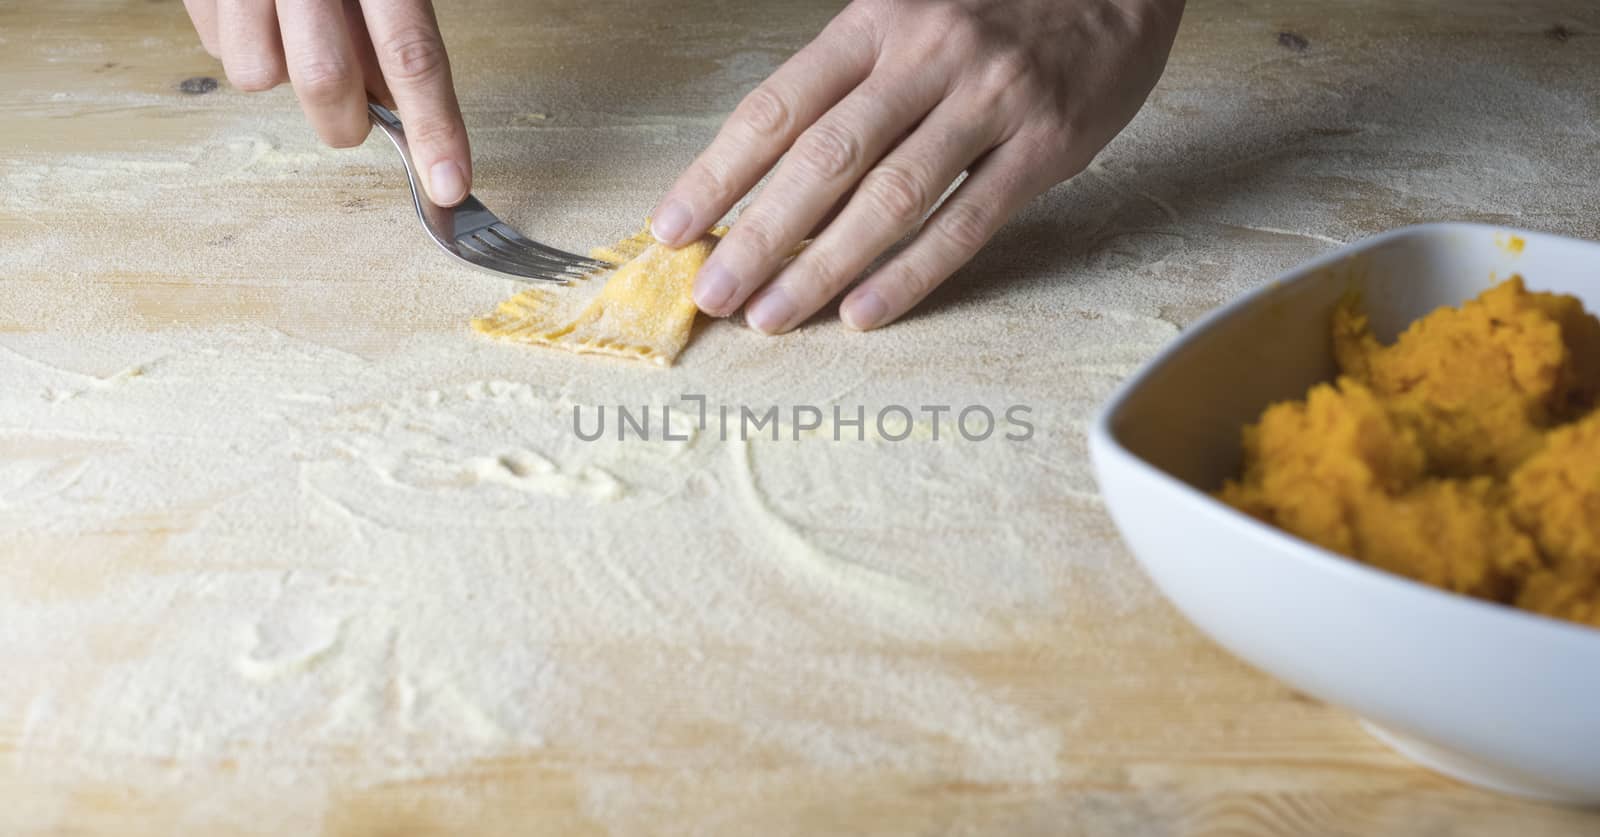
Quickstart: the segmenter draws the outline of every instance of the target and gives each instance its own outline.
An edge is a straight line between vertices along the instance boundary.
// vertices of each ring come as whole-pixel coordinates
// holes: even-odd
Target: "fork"
[[[419,182],[401,121],[391,110],[369,101],[368,108],[373,123],[384,132],[397,148],[403,161],[417,214],[428,235],[446,252],[471,266],[499,275],[530,281],[562,283],[610,267],[605,263],[566,252],[531,240],[504,222],[470,194],[456,207],[439,207],[432,202]]]

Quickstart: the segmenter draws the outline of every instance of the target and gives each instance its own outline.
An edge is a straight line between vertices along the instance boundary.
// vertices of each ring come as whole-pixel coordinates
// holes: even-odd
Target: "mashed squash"
[[[1354,298],[1338,307],[1333,320],[1333,342],[1340,378],[1312,388],[1304,400],[1271,405],[1243,434],[1244,462],[1242,476],[1225,484],[1218,496],[1231,505],[1307,540],[1383,569],[1442,588],[1600,627],[1600,410],[1600,323],[1571,296],[1529,292],[1518,276],[1457,308],[1442,308],[1413,324],[1390,346],[1378,342]]]

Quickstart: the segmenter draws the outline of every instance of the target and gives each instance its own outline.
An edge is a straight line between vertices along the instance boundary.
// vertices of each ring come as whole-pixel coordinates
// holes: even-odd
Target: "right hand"
[[[413,159],[432,201],[444,207],[458,204],[469,192],[472,172],[469,145],[439,29],[430,0],[183,0],[207,53],[222,60],[230,84],[244,91],[265,91],[289,80],[309,121],[323,140],[333,147],[359,146],[369,134],[368,96],[400,110]]]

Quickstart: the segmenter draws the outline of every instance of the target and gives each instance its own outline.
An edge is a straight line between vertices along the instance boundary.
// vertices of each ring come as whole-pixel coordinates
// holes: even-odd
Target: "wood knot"
[[[1573,36],[1574,32],[1561,24],[1556,24],[1545,30],[1544,35],[1552,40],[1563,43],[1568,41]]]
[[[207,76],[196,76],[184,80],[177,86],[180,92],[187,95],[200,95],[212,92],[218,89],[219,83],[215,78]]]
[[[1293,51],[1300,52],[1305,50],[1309,47],[1309,43],[1308,39],[1297,33],[1285,30],[1279,33],[1277,37],[1277,41],[1280,46]]]

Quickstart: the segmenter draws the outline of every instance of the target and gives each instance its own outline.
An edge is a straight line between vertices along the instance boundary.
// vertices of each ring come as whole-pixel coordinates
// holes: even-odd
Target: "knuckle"
[[[918,11],[914,24],[903,33],[895,36],[896,44],[912,66],[934,66],[954,59],[963,63],[976,54],[979,41],[979,35],[967,12],[950,2],[935,2]]]
[[[835,21],[842,23],[865,27],[871,27],[881,24],[887,19],[891,19],[897,15],[897,0],[856,0],[847,5]]]
[[[343,99],[351,92],[356,81],[354,70],[350,65],[342,62],[317,62],[302,66],[298,72],[298,85],[301,89],[301,98],[314,104],[333,104]]]
[[[436,147],[454,144],[459,139],[462,129],[456,121],[441,115],[429,115],[417,117],[406,123],[406,136],[413,144]]]
[[[982,86],[991,91],[1005,91],[1032,85],[1036,79],[1038,67],[1034,57],[1022,49],[1005,49],[992,56],[986,61],[982,74]]]
[[[1010,140],[1020,147],[1025,167],[1063,178],[1087,166],[1092,156],[1073,155],[1070,151],[1087,149],[1093,146],[1084,141],[1076,128],[1068,120],[1043,120],[1038,129],[1021,131]]]
[[[710,205],[725,206],[736,200],[739,196],[735,194],[729,174],[723,165],[703,158],[695,163],[688,179]]]
[[[738,219],[733,232],[737,234],[737,243],[756,260],[764,261],[782,249],[781,227],[776,221],[765,213],[755,212],[744,212]],[[730,240],[736,236],[730,235]]]
[[[991,234],[992,222],[990,212],[969,201],[957,201],[949,204],[941,211],[934,227],[935,233],[953,244],[960,252],[969,253],[975,252],[987,242]]]
[[[820,249],[812,248],[806,251],[804,260],[796,264],[796,283],[803,294],[811,298],[821,300],[832,296],[847,284],[854,276],[833,256]]]
[[[918,13],[919,24],[932,36],[941,39],[953,39],[957,42],[965,42],[975,34],[971,13],[959,4],[948,0],[940,0],[929,4]]]
[[[884,9],[892,0],[854,0],[830,21],[818,38],[825,37],[834,39],[845,38],[858,38],[870,41],[875,39]]]
[[[448,63],[442,42],[426,29],[414,28],[401,31],[387,39],[382,46],[382,54],[389,56],[392,63],[392,74],[397,81],[406,82],[428,81],[443,73]]]
[[[787,132],[793,120],[793,109],[780,93],[765,84],[754,89],[740,104],[736,110],[739,119],[755,133],[762,136],[777,136]]]
[[[1103,4],[1091,12],[1095,17],[1096,22],[1104,31],[1112,31],[1135,35],[1164,29],[1170,16],[1169,10],[1156,3],[1139,3],[1114,2]]]
[[[922,179],[896,165],[882,165],[869,174],[862,187],[864,193],[888,219],[902,226],[908,226],[920,218],[930,203],[929,190]]]
[[[796,144],[793,152],[797,160],[810,171],[824,178],[831,179],[846,175],[855,168],[862,155],[860,143],[852,134],[824,121],[814,126],[804,134]]]
[[[941,277],[935,273],[908,261],[902,260],[885,268],[887,283],[892,287],[898,288],[900,297],[912,301],[919,300],[928,294],[938,283]]]

